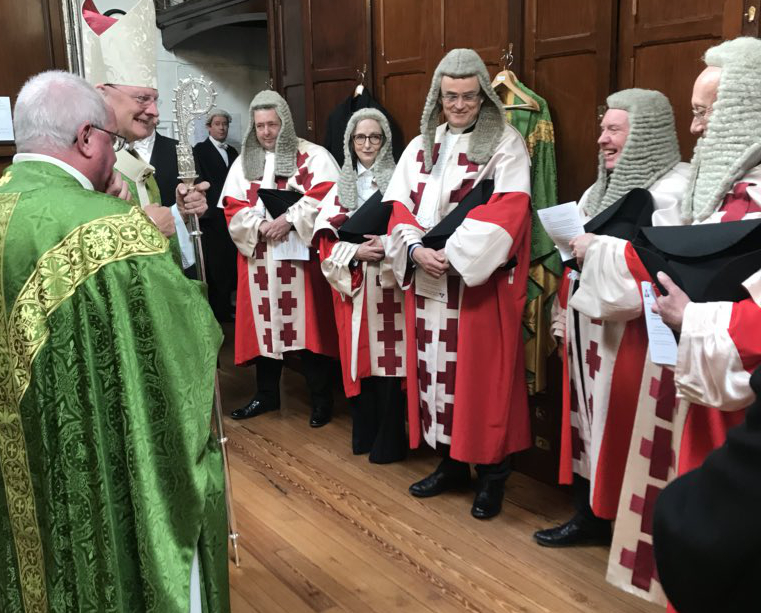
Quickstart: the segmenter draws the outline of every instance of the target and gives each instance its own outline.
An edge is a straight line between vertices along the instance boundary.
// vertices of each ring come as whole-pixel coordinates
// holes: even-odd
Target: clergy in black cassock
[[[230,166],[239,153],[226,143],[230,119],[230,114],[217,108],[207,118],[206,126],[209,131],[209,138],[195,145],[193,149],[199,181],[207,181],[211,184],[206,196],[210,207],[200,221],[208,284],[210,304],[218,321],[230,321],[232,310],[230,296],[236,285],[236,264],[237,250],[229,235],[223,210],[216,206]]]

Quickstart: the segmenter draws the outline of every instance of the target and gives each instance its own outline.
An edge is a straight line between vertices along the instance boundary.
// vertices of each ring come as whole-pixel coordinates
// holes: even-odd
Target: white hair
[[[215,109],[208,113],[207,116],[205,126],[210,126],[215,117],[221,116],[226,118],[229,125],[232,121],[232,117],[227,111],[220,109]]]
[[[34,76],[27,81],[19,92],[15,105],[13,122],[17,151],[21,153],[38,152],[59,153],[70,148],[75,141],[78,129],[85,121],[102,128],[107,123],[108,115],[106,103],[97,90],[80,77],[70,73],[54,70],[43,72]]]

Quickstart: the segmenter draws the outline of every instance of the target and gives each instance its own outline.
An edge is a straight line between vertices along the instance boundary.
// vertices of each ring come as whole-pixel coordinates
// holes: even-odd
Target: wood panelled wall
[[[67,66],[62,10],[60,0],[26,0],[22,2],[3,1],[0,13],[2,32],[0,41],[0,96],[10,96],[12,105],[20,88],[29,77],[42,71],[55,68],[66,70]],[[0,143],[0,171],[9,164],[16,149],[12,143]]]

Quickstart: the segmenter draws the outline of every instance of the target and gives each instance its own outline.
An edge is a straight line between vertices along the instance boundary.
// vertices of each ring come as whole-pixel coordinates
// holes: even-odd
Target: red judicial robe
[[[416,137],[405,150],[384,196],[394,207],[389,226],[390,239],[387,253],[399,285],[406,291],[407,383],[410,441],[414,449],[424,438],[429,445],[449,444],[451,457],[461,461],[487,464],[500,462],[506,455],[527,448],[531,442],[525,379],[521,321],[526,292],[530,244],[530,196],[529,159],[524,141],[515,129],[507,125],[496,151],[487,164],[475,164],[466,157],[471,133],[454,134],[445,123],[437,128],[431,172],[424,169],[422,137]],[[445,250],[451,268],[440,284],[409,264],[408,248],[451,211],[474,186],[485,179],[494,179],[494,193],[487,203],[472,210],[448,241]],[[504,265],[515,255],[517,266],[508,270]],[[424,291],[425,285],[436,285],[436,291]]]

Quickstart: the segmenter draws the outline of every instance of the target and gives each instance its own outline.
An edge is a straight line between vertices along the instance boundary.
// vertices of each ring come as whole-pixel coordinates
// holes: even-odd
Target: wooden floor
[[[494,520],[478,521],[470,516],[472,493],[452,493],[425,500],[410,497],[407,486],[430,472],[438,461],[430,451],[413,452],[406,462],[389,465],[371,465],[365,456],[353,456],[350,449],[350,418],[343,402],[338,406],[334,420],[324,428],[311,429],[303,377],[287,369],[283,373],[283,405],[280,411],[240,422],[226,419],[236,511],[240,535],[242,567],[230,567],[232,613],[434,612],[607,613],[659,613],[663,610],[613,588],[604,581],[607,550],[599,547],[552,551],[535,546],[530,535],[537,529],[562,522],[573,514],[568,494],[516,473],[508,479],[503,512]],[[254,392],[253,369],[233,368],[229,340],[222,354],[221,384],[226,414],[250,398]]]

